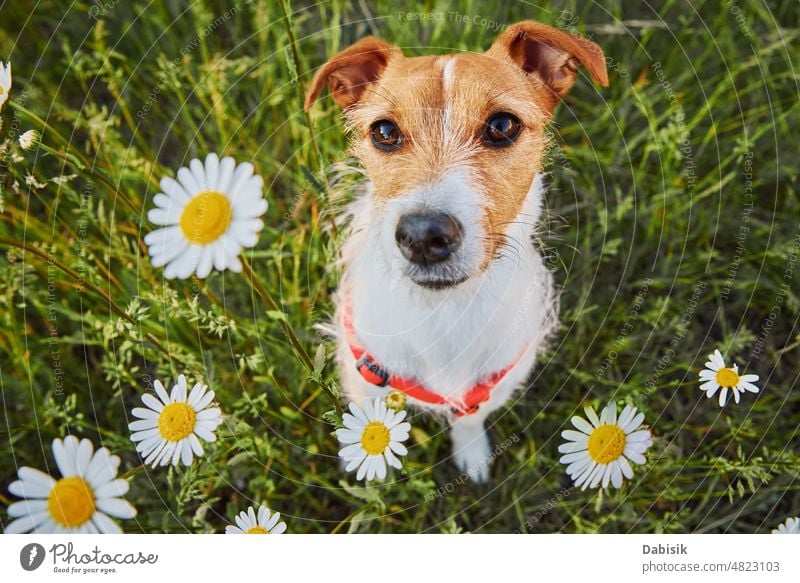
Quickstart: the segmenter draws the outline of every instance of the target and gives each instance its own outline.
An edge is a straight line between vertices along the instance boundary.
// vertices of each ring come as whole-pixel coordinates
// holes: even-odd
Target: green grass
[[[0,522],[7,523],[8,486],[22,465],[54,470],[49,443],[69,433],[88,437],[123,457],[123,473],[140,465],[127,429],[129,412],[156,377],[169,382],[182,372],[213,387],[227,419],[203,461],[187,469],[134,472],[128,499],[140,510],[137,519],[122,522],[126,532],[217,532],[253,500],[284,513],[291,532],[509,532],[523,528],[532,532],[765,532],[800,512],[799,284],[800,200],[798,196],[800,15],[797,3],[662,2],[656,11],[623,3],[424,2],[401,9],[441,15],[421,23],[400,18],[397,2],[329,1],[305,9],[294,1],[285,18],[279,2],[118,3],[96,20],[99,4],[42,2],[33,11],[16,2],[2,5],[0,57],[13,61],[14,85],[0,131],[0,388]],[[532,18],[591,36],[609,56],[611,86],[603,91],[583,77],[556,114],[543,247],[561,288],[561,328],[519,403],[492,418],[493,443],[508,441],[485,488],[463,484],[450,462],[448,436],[435,420],[414,414],[410,453],[398,480],[365,488],[340,471],[331,423],[337,379],[328,344],[324,368],[311,376],[281,323],[286,323],[312,360],[321,341],[312,327],[330,317],[337,239],[324,229],[334,209],[329,201],[332,163],[345,158],[346,142],[338,112],[328,98],[305,117],[300,102],[314,69],[334,52],[372,32],[417,55],[487,48],[498,31],[481,17],[501,24]],[[258,246],[247,254],[257,281],[227,272],[202,281],[168,282],[149,264],[142,236],[153,228],[145,218],[160,178],[212,150],[253,164],[265,180],[270,207]],[[617,493],[571,489],[556,452],[566,423],[587,404],[598,406],[610,399],[640,407],[657,438],[646,465]],[[697,372],[716,347],[760,378],[761,393],[721,409],[698,390]],[[14,136],[31,127],[43,132],[42,147],[23,153]]]

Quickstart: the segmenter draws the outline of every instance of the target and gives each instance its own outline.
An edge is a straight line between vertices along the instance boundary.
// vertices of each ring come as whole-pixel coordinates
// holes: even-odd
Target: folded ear
[[[370,84],[375,82],[382,74],[390,59],[403,55],[399,49],[375,37],[364,38],[337,54],[329,60],[316,72],[305,100],[304,108],[308,110],[316,100],[326,84],[334,101],[343,109],[357,102]]]
[[[505,29],[487,52],[489,56],[510,60],[526,72],[537,74],[556,97],[553,106],[567,94],[576,81],[578,63],[582,64],[589,72],[594,80],[604,87],[609,86],[604,55],[601,48],[591,41],[534,21],[524,21],[512,25]]]

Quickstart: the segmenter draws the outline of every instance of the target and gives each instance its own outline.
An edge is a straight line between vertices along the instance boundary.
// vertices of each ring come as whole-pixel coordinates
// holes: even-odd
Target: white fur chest
[[[342,327],[342,311],[346,302],[353,315],[352,322],[357,341],[386,369],[398,376],[415,379],[439,394],[455,397],[524,356],[507,379],[508,383],[518,384],[524,380],[533,364],[538,349],[555,322],[554,296],[551,275],[545,267],[531,240],[534,224],[538,218],[542,182],[537,178],[518,222],[511,226],[508,240],[517,242],[515,248],[493,262],[484,273],[454,288],[432,292],[406,279],[392,276],[391,266],[380,250],[380,242],[369,226],[370,202],[367,196],[354,203],[353,233],[343,249],[343,278],[337,301],[337,324],[340,340],[346,336]]]

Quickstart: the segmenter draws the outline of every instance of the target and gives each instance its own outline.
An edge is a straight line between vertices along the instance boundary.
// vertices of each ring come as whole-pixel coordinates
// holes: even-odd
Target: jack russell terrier
[[[326,85],[334,101],[343,108],[355,155],[369,179],[363,193],[349,206],[349,235],[341,250],[342,278],[337,294],[335,323],[341,381],[346,397],[357,402],[398,390],[406,394],[410,404],[441,415],[451,427],[454,461],[477,483],[488,480],[491,447],[483,425],[488,415],[504,405],[529,376],[538,352],[557,321],[556,297],[551,276],[532,240],[543,202],[542,165],[548,142],[545,129],[557,104],[575,83],[580,63],[602,87],[608,85],[604,54],[595,43],[531,20],[506,27],[487,52],[408,58],[397,47],[369,36],[332,57],[315,74],[304,105],[308,111]]]

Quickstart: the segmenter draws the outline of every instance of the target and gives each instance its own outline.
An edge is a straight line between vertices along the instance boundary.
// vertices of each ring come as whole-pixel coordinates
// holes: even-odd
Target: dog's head
[[[486,270],[506,242],[506,232],[521,212],[546,150],[545,128],[556,105],[574,85],[581,63],[599,84],[608,86],[603,52],[595,43],[530,20],[507,27],[487,52],[408,58],[396,47],[374,37],[365,38],[334,56],[315,73],[304,107],[310,108],[326,84],[335,102],[342,107],[353,135],[353,153],[362,163],[372,183],[371,193],[378,216],[374,222],[389,264],[398,266],[402,274],[421,286],[438,289],[456,285]]]

